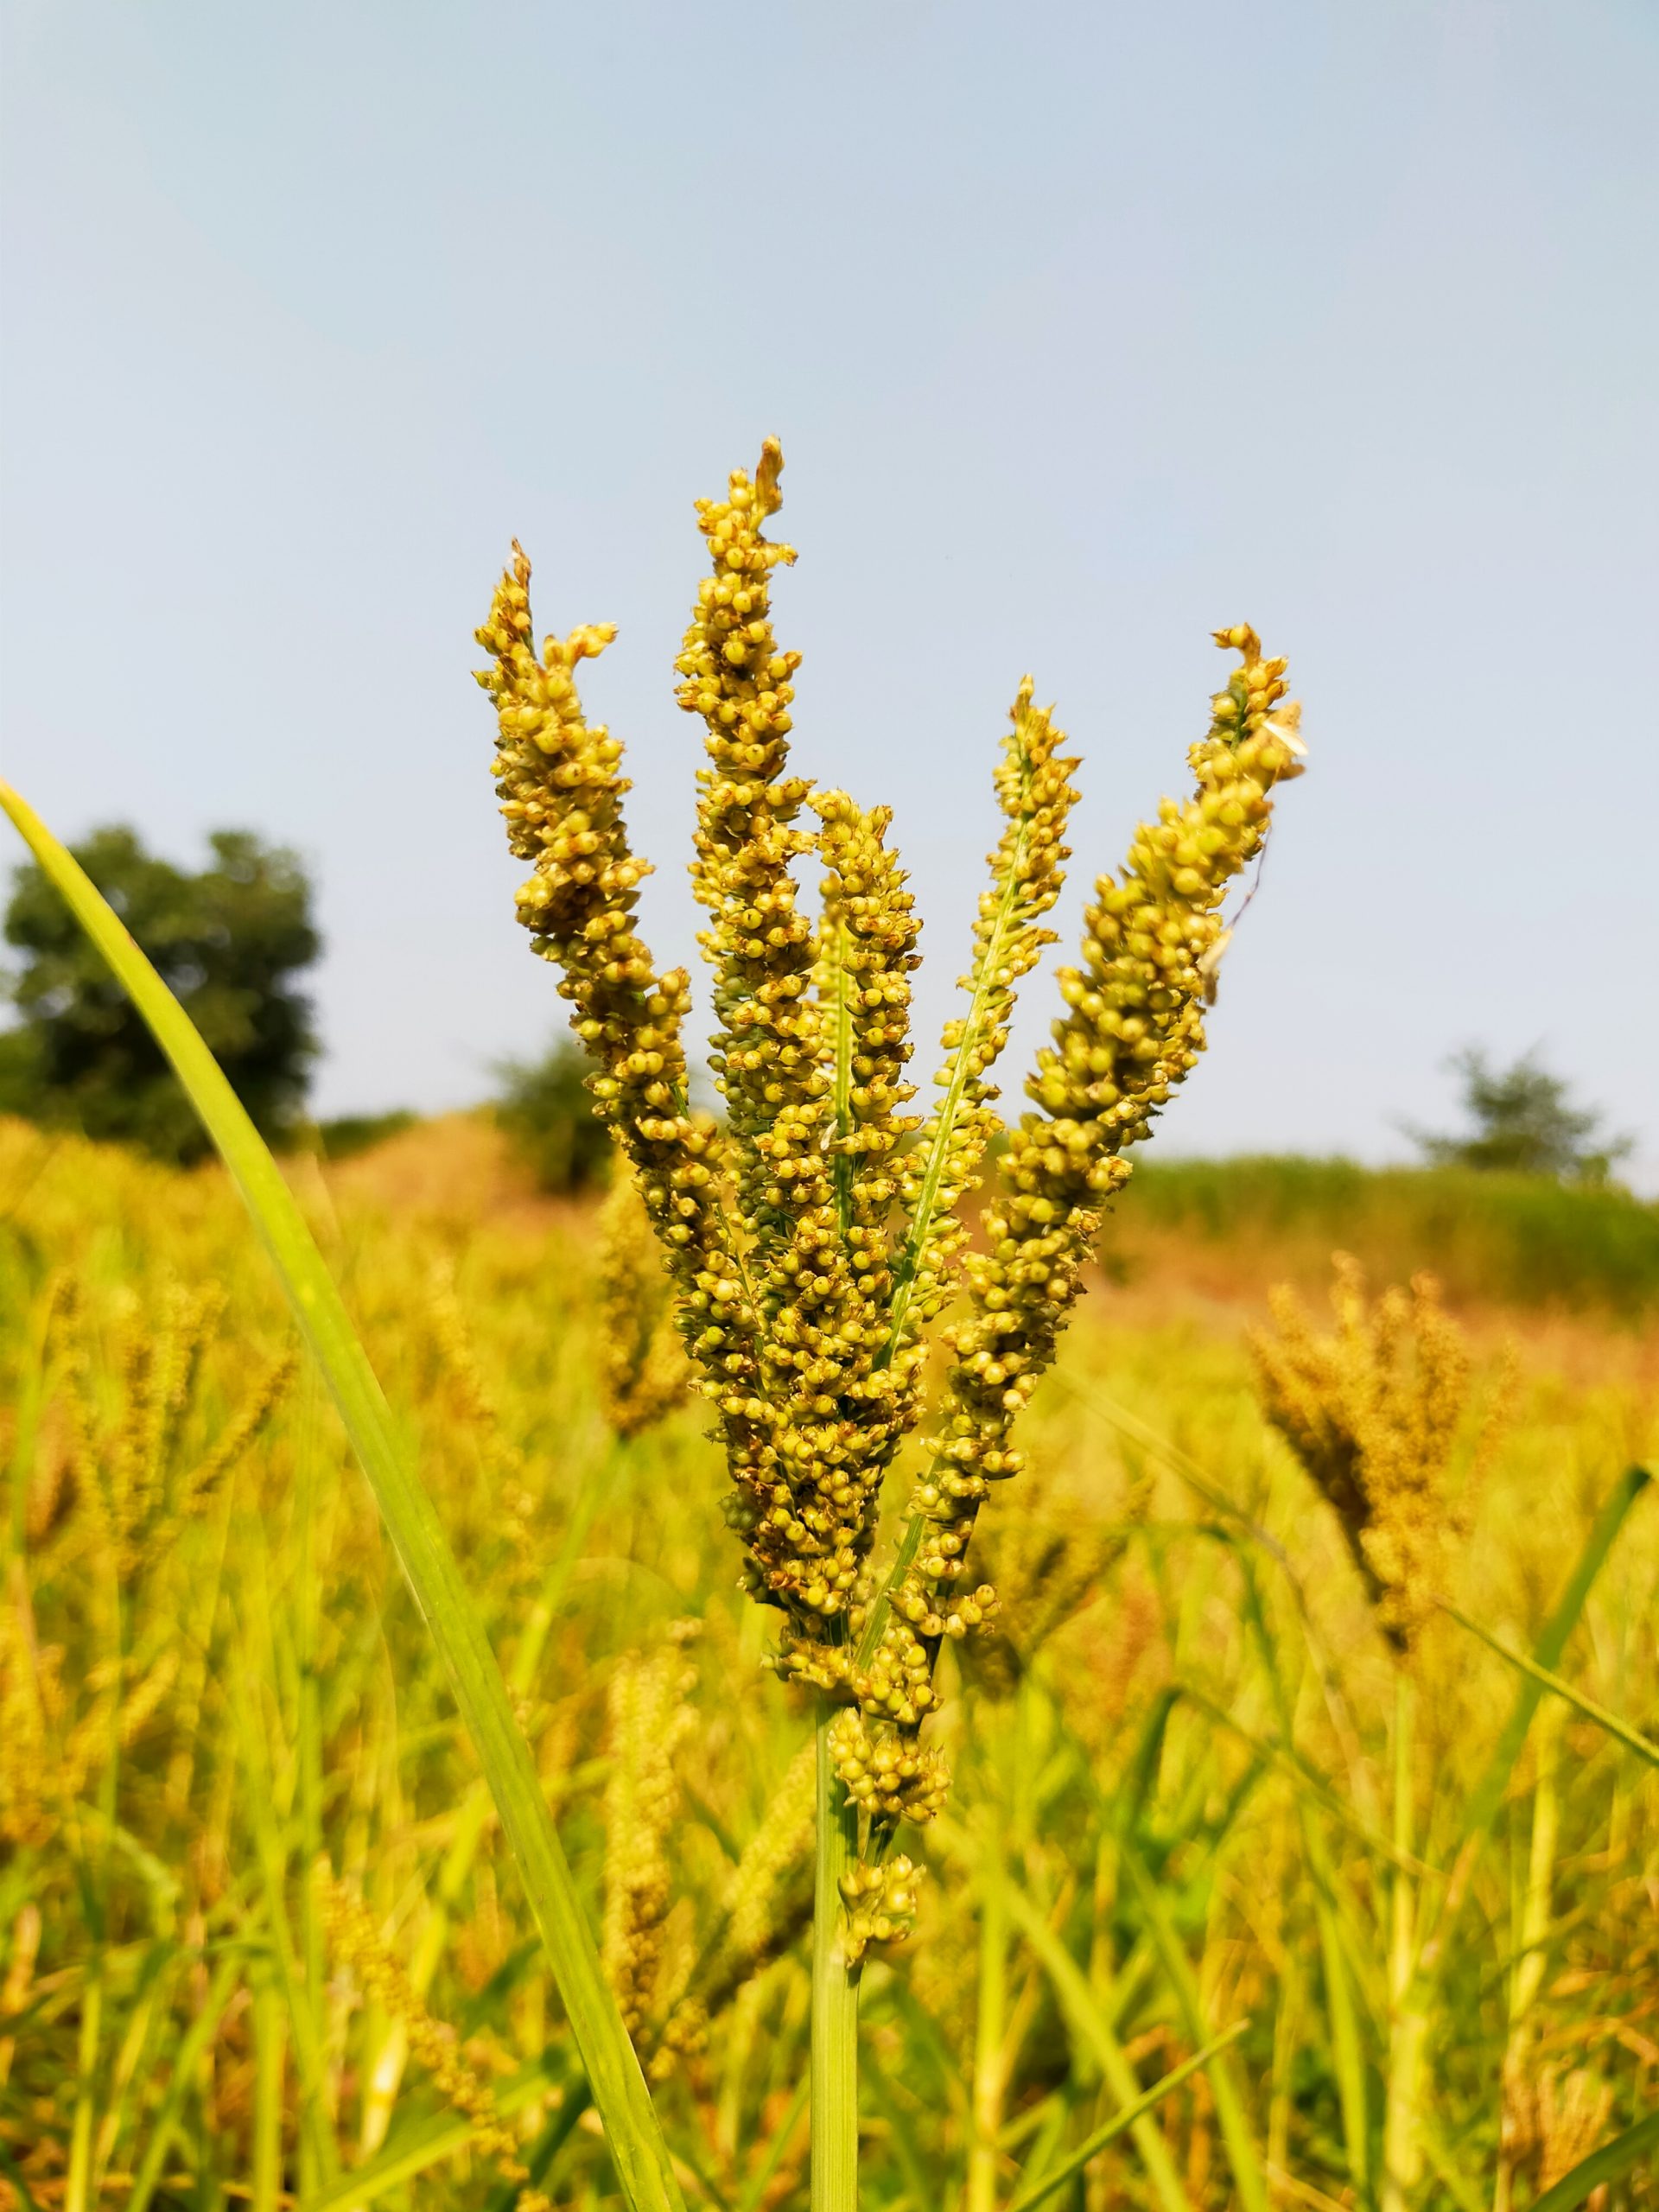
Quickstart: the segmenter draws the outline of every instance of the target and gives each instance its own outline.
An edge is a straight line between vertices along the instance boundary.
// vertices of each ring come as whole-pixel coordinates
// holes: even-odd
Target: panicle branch
[[[116,1416],[108,1425],[101,1421],[92,1382],[95,1344],[80,1286],[67,1274],[54,1287],[49,1338],[60,1362],[71,1438],[68,1494],[57,1500],[59,1516],[78,1504],[95,1526],[120,1588],[124,1591],[162,1565],[181,1523],[206,1511],[222,1479],[236,1467],[267,1423],[298,1370],[296,1351],[288,1345],[261,1366],[237,1408],[194,1465],[183,1456],[187,1421],[198,1404],[204,1356],[219,1331],[226,1300],[220,1285],[168,1285],[152,1319],[134,1304],[118,1319],[111,1350],[118,1381]]]
[[[326,1859],[319,1859],[313,1868],[313,1880],[324,1934],[339,1966],[354,1970],[362,1986],[406,2031],[410,2050],[430,2075],[435,2091],[471,2124],[473,2147],[493,2160],[515,2189],[514,2202],[522,2212],[553,2212],[545,2193],[529,2187],[529,2171],[519,2155],[518,2139],[499,2115],[493,2089],[465,2056],[454,2027],[430,2012],[407,1972],[386,1942],[365,1905],[334,1874]]]
[[[1040,921],[1059,898],[1069,849],[1063,842],[1076,791],[1068,780],[1078,762],[1060,753],[1065,739],[1046,710],[1033,707],[1033,682],[1027,675],[1019,689],[995,777],[995,795],[1006,823],[998,847],[988,858],[991,882],[982,896],[974,929],[972,967],[959,982],[968,999],[967,1010],[945,1026],[944,1064],[933,1079],[941,1098],[906,1167],[901,1196],[910,1220],[893,1300],[889,1357],[911,1365],[924,1328],[945,1304],[968,1231],[957,1209],[976,1185],[984,1148],[1003,1127],[993,1107],[999,1092],[986,1078],[1006,1044],[1018,983],[1057,938]]]
[[[893,1809],[912,1820],[929,1815],[944,1784],[931,1764],[906,1775],[900,1751],[938,1699],[931,1675],[940,1643],[982,1627],[996,1609],[993,1588],[965,1585],[966,1554],[977,1513],[993,1483],[1017,1474],[1023,1461],[1009,1434],[1054,1353],[1101,1230],[1104,1204],[1129,1175],[1121,1150],[1140,1138],[1202,1052],[1206,957],[1222,936],[1220,908],[1229,883],[1260,849],[1270,819],[1273,787],[1300,772],[1296,708],[1282,704],[1284,662],[1263,660],[1255,632],[1243,626],[1217,633],[1217,643],[1240,652],[1243,665],[1213,702],[1211,729],[1188,753],[1197,788],[1185,804],[1165,800],[1157,822],[1137,830],[1122,879],[1103,875],[1085,918],[1084,968],[1062,970],[1059,987],[1067,1009],[1027,1088],[1036,1107],[1012,1131],[977,1249],[964,1262],[969,1313],[944,1332],[953,1354],[926,1473],[912,1504],[924,1528],[914,1562],[893,1595],[880,1646],[854,1688],[874,1732],[849,1741],[848,1787],[894,1758],[906,1786]]]
[[[829,1181],[822,1135],[830,1109],[823,1021],[810,989],[815,959],[812,925],[798,910],[792,863],[812,847],[810,834],[794,828],[810,786],[787,772],[791,681],[800,658],[777,646],[770,618],[770,570],[795,558],[792,549],[765,539],[760,525],[780,506],[781,449],[767,441],[753,483],[741,469],[732,474],[727,500],[698,502],[699,524],[712,558],[677,661],[679,706],[702,717],[708,766],[701,769],[692,887],[711,922],[699,940],[715,973],[715,1048],[711,1062],[726,1106],[739,1230],[760,1273],[791,1243],[797,1223],[824,1203]]]
[[[561,993],[574,1005],[573,1027],[599,1066],[591,1084],[597,1109],[630,1158],[649,1213],[687,1300],[685,1327],[691,1332],[693,1300],[728,1280],[717,1195],[722,1145],[710,1119],[690,1111],[683,1032],[690,982],[684,969],[658,971],[633,924],[639,887],[651,866],[631,851],[621,801],[630,785],[618,771],[623,750],[604,725],[588,723],[575,680],[577,666],[613,641],[613,626],[590,626],[545,640],[539,658],[531,645],[530,563],[515,542],[513,564],[498,584],[488,620],[475,635],[494,660],[476,679],[497,705],[498,737],[493,769],[512,854],[534,864],[515,901],[535,950],[562,969]],[[741,1379],[752,1363],[743,1311],[735,1306],[720,1318],[718,1349]]]
[[[728,1516],[747,1546],[746,1583],[755,1596],[794,1615],[835,1620],[844,1611],[869,1539],[861,1489],[847,1463],[855,1426],[842,1413],[846,1386],[856,1384],[861,1345],[846,1333],[850,1256],[841,1230],[832,1141],[836,1107],[835,1022],[812,988],[820,960],[813,925],[799,908],[793,865],[816,842],[798,823],[810,785],[788,772],[791,682],[800,656],[779,647],[771,620],[770,572],[795,557],[791,548],[766,539],[761,526],[780,506],[781,448],[768,440],[753,477],[734,471],[726,500],[698,502],[699,525],[712,556],[677,662],[679,705],[703,720],[707,764],[700,771],[692,887],[710,922],[699,941],[714,972],[714,1075],[726,1103],[735,1269],[721,1292],[741,1299],[755,1334],[754,1371],[714,1381],[734,1484]]]

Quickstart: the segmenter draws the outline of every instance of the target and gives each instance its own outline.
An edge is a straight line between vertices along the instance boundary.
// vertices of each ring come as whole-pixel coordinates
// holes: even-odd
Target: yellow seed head
[[[789,760],[798,654],[778,644],[771,604],[774,574],[796,556],[764,531],[780,505],[781,450],[768,441],[753,477],[735,471],[723,499],[697,506],[709,560],[677,664],[678,702],[703,725],[692,877],[713,982],[712,1067],[725,1109],[718,1130],[687,1109],[683,974],[658,975],[634,927],[639,863],[622,822],[620,747],[582,714],[574,674],[612,635],[590,627],[531,650],[527,563],[518,551],[480,637],[495,660],[480,679],[498,706],[497,781],[512,849],[534,865],[519,904],[537,949],[560,966],[579,1033],[595,1059],[594,1098],[624,1148],[670,1270],[677,1324],[725,1446],[746,1587],[783,1616],[778,1669],[843,1706],[834,1731],[837,1772],[875,1834],[931,1816],[944,1794],[944,1764],[920,1743],[941,1644],[988,1633],[997,1593],[968,1573],[968,1546],[982,1501],[1021,1465],[1009,1431],[1054,1352],[1110,1197],[1128,1174],[1123,1158],[1196,1062],[1224,931],[1219,910],[1229,884],[1262,849],[1276,785],[1300,773],[1302,747],[1283,672],[1244,625],[1217,634],[1242,660],[1189,756],[1195,789],[1138,830],[1122,876],[1099,880],[1079,965],[1061,974],[1064,1014],[1027,1088],[1033,1108],[1013,1131],[976,1249],[962,1212],[1000,1127],[992,1072],[1007,1039],[1017,988],[1053,938],[1045,921],[1061,889],[1075,764],[1028,678],[1020,687],[995,780],[1004,824],[974,928],[971,963],[925,1121],[909,1113],[910,994],[919,927],[884,810],[810,787]],[[883,1475],[919,1417],[928,1325],[963,1287],[967,1312],[944,1335],[952,1357],[914,1508],[922,1538],[871,1649],[858,1645],[874,1598],[871,1557]],[[892,1894],[860,1891],[849,1913],[869,1934],[904,1922]],[[636,1378],[649,1358],[610,1290],[612,1343]],[[812,853],[823,871],[817,918],[803,904],[796,869]],[[620,1978],[639,1948],[632,1935],[613,1945]]]
[[[1330,1334],[1318,1332],[1294,1291],[1282,1287],[1271,1296],[1274,1328],[1251,1332],[1262,1408],[1334,1509],[1380,1623],[1395,1650],[1408,1656],[1448,1585],[1453,1560],[1468,1531],[1468,1492],[1458,1496],[1451,1482],[1453,1456],[1469,1398],[1469,1359],[1461,1332],[1443,1309],[1433,1278],[1420,1274],[1408,1290],[1391,1288],[1371,1306],[1357,1261],[1338,1253],[1332,1301],[1337,1325]]]
[[[518,2154],[518,2140],[499,2117],[492,2090],[462,2055],[455,2029],[430,2012],[363,1904],[333,1874],[326,1861],[319,1859],[312,1872],[319,1912],[327,1945],[339,1966],[354,1972],[364,1991],[375,1998],[390,2017],[404,2024],[411,2054],[429,2075],[439,2094],[472,2123],[474,2145],[497,2164],[506,2180],[523,2183],[529,2176]]]
[[[680,1794],[673,1758],[693,1724],[688,1700],[697,1678],[686,1656],[699,1624],[683,1621],[663,1645],[647,1655],[629,1655],[619,1663],[607,1693],[612,1764],[604,1802],[607,1847],[601,1957],[631,2034],[639,2035],[654,1997],[671,1890],[664,1840],[678,1813]]]

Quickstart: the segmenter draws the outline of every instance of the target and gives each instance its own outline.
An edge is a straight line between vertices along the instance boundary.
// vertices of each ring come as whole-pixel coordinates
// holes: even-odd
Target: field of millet
[[[1028,1471],[995,1498],[980,1533],[1000,1611],[958,1654],[939,1732],[957,1783],[916,1856],[914,1932],[864,1964],[861,2185],[872,2212],[985,2212],[1038,2198],[1071,2211],[1377,2202],[1405,2044],[1414,2054],[1412,2204],[1522,2208],[1659,2107],[1659,1520],[1635,1467],[1653,1447],[1659,1332],[1626,1312],[1461,1300],[1470,1379],[1444,1495],[1446,1581],[1402,1665],[1331,1508],[1268,1421],[1248,1340],[1278,1269],[1273,1237],[1127,1264],[1135,1185],[1109,1225],[1104,1270],[1032,1414]],[[0,1621],[0,2202],[16,2206],[491,2206],[617,2202],[608,2152],[474,1757],[367,1491],[228,1185],[7,1124],[0,1133],[0,1463],[7,1471]],[[766,1616],[738,1592],[718,1454],[691,1400],[621,1437],[604,1391],[607,1310],[594,1211],[531,1195],[486,1120],[421,1126],[357,1161],[289,1168],[480,1606],[663,2116],[687,2201],[744,2212],[804,2202],[812,1785],[809,1707],[768,1674]],[[1073,2153],[1185,2060],[1234,2037],[1068,2174]],[[1656,2203],[1651,2159],[1635,2158],[1595,2201]]]

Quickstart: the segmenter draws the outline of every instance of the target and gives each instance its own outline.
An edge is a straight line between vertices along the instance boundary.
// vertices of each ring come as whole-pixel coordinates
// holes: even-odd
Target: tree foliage
[[[1505,1068],[1495,1068],[1482,1048],[1471,1046],[1454,1056],[1449,1064],[1461,1077],[1462,1103],[1471,1128],[1460,1136],[1412,1132],[1425,1156],[1434,1163],[1548,1176],[1565,1180],[1603,1183],[1633,1146],[1630,1137],[1603,1135],[1604,1112],[1573,1103],[1568,1084],[1541,1066],[1535,1049]]]
[[[242,830],[220,830],[209,836],[210,864],[194,874],[149,853],[130,827],[100,828],[75,849],[75,855],[180,999],[261,1131],[273,1140],[289,1135],[303,1106],[310,1065],[318,1049],[309,1001],[296,988],[296,978],[320,954],[309,880],[295,855]],[[135,1142],[168,1160],[188,1163],[207,1149],[199,1122],[148,1030],[39,868],[31,862],[17,872],[4,918],[4,939],[21,957],[5,987],[19,1020],[0,1038],[0,1109],[48,1124],[78,1128],[92,1138]]]
[[[543,1056],[532,1061],[509,1060],[497,1069],[501,1086],[495,1103],[498,1121],[544,1192],[562,1195],[595,1186],[606,1179],[612,1147],[609,1134],[595,1113],[587,1079],[590,1065],[580,1047],[568,1036],[560,1036]]]

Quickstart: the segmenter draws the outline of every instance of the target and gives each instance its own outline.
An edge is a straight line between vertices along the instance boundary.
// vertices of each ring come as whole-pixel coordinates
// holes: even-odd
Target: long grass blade
[[[475,2123],[464,2114],[445,2109],[410,2126],[376,2156],[300,2201],[296,2212],[339,2212],[339,2207],[369,2202],[464,2149],[475,2134]],[[493,2102],[499,2118],[509,2119],[556,2084],[557,2075],[549,2062],[537,2060],[506,2081],[492,2086]],[[588,2102],[581,2084],[565,2084],[563,2113],[569,2112],[572,2126]]]
[[[760,2212],[806,2108],[810,2081],[803,2078],[784,2116],[774,2133],[760,2164],[735,2206],[735,2212]]]
[[[1197,2071],[1210,2066],[1245,2031],[1248,2023],[1240,2021],[1163,2076],[1131,2105],[1124,2107],[1042,2177],[1034,2188],[1017,2197],[1008,2212],[1028,2212],[1053,2195],[1098,2153]]]
[[[1445,1959],[1481,1852],[1503,1802],[1546,1688],[1529,1675],[1520,1687],[1509,1719],[1464,1813],[1461,1841],[1438,1914],[1425,1936],[1420,1958],[1419,1976],[1431,1981]],[[1531,1654],[1535,1665],[1553,1674],[1557,1669],[1592,1590],[1634,1504],[1652,1479],[1646,1467],[1633,1465],[1621,1475],[1597,1516],[1567,1584]]]
[[[1580,2163],[1535,2200],[1531,2212],[1572,2212],[1586,2202],[1594,2190],[1630,2172],[1647,2154],[1659,2150],[1659,2112],[1655,2112]]]
[[[0,782],[0,804],[150,1027],[238,1186],[337,1406],[411,1587],[440,1651],[454,1693],[494,1797],[571,2024],[626,2198],[635,2212],[683,2212],[683,2200],[645,2082],[609,1986],[523,1734],[515,1719],[499,1668],[435,1510],[397,1433],[385,1398],[325,1262],[270,1152],[182,1007],[77,861],[9,785]]]
[[[329,2109],[326,2069],[312,1994],[302,1987],[287,1906],[288,1850],[274,1812],[265,1748],[246,1685],[251,1669],[245,1663],[231,1668],[228,1677],[232,1717],[240,1745],[256,1854],[270,1925],[272,1969],[289,2019],[298,2075],[304,2092],[303,2119],[323,2176],[331,2177],[338,2167],[333,2114]]]
[[[858,2088],[857,2038],[860,1979],[848,1961],[842,1936],[845,1916],[839,1885],[857,1857],[857,1815],[834,1770],[828,1738],[832,1713],[826,1702],[817,1715],[815,1866],[810,2054],[811,2111],[810,2212],[857,2212]]]
[[[181,2120],[185,2101],[196,2079],[200,2059],[229,2002],[243,1961],[232,1954],[219,1961],[205,2002],[181,2042],[169,2082],[136,2176],[128,2202],[131,2212],[146,2212],[160,2182],[163,2164]]]
[[[1162,1963],[1188,2035],[1195,2040],[1206,2033],[1198,1988],[1189,1957],[1152,1877],[1134,1845],[1125,1837],[1119,1841],[1120,1855]],[[1210,2079],[1217,2121],[1233,2174],[1238,2203],[1245,2212],[1268,2212],[1269,2196],[1260,2158],[1245,2111],[1243,2094],[1232,2067],[1224,2061],[1214,2067]],[[1227,2036],[1229,2044],[1243,2026]]]
[[[1531,1656],[1539,1667],[1553,1671],[1557,1669],[1595,1582],[1632,1507],[1652,1478],[1645,1467],[1634,1465],[1621,1475],[1594,1522],[1572,1576]],[[1465,1841],[1478,1839],[1496,1817],[1544,1689],[1530,1681],[1521,1687],[1512,1713],[1466,1812],[1464,1824]]]
[[[1045,1970],[1074,2042],[1090,2052],[1122,2110],[1133,2103],[1138,2093],[1129,2060],[1087,1976],[1059,1935],[1017,1883],[1009,1881],[1007,1899],[1009,1913]],[[1154,2194],[1166,2212],[1191,2212],[1190,2203],[1161,2133],[1144,2115],[1128,2124],[1136,2152],[1149,2177]]]
[[[1442,1609],[1462,1627],[1516,1669],[1568,1704],[1650,1764],[1659,1768],[1659,1744],[1580,1691],[1552,1670],[1504,1643],[1457,1608],[1446,1603]]]

